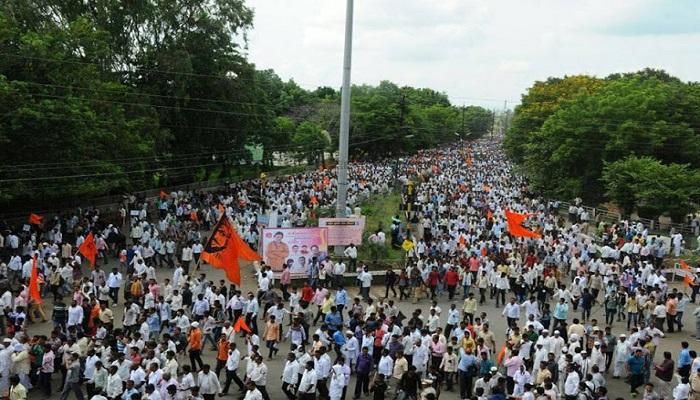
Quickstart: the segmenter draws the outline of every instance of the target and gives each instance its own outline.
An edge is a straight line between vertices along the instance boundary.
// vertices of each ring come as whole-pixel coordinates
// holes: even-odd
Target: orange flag
[[[317,205],[318,203],[317,197],[314,195],[313,195],[310,200],[310,203],[314,205]]]
[[[689,287],[692,286],[695,280],[695,279],[694,275],[688,274],[687,273],[684,277],[684,284]]]
[[[216,268],[224,269],[229,280],[239,286],[241,281],[240,274],[240,266],[238,262],[239,258],[249,261],[258,261],[262,258],[242,240],[225,215],[223,215],[215,227],[213,232],[204,247],[204,250],[201,255],[201,259]]]
[[[538,238],[541,238],[541,235],[526,228],[522,226],[523,222],[527,219],[527,215],[523,214],[515,213],[508,210],[505,211],[508,227],[509,232],[512,236]]]
[[[503,363],[507,350],[507,346],[504,344],[497,356],[497,364],[501,365]]]
[[[90,263],[90,267],[94,267],[96,259],[98,252],[94,239],[93,233],[91,231],[86,237],[84,241],[79,248],[79,252],[88,259]]]
[[[688,264],[683,260],[679,260],[680,267],[685,270],[689,270],[690,268]]]
[[[29,298],[34,300],[38,305],[43,303],[39,289],[39,281],[38,270],[37,255],[35,254],[33,258],[31,276],[29,284]]]
[[[159,195],[161,199],[165,199],[167,197],[167,193],[162,190],[161,190]]]
[[[37,225],[41,225],[43,221],[44,216],[32,213],[30,213],[29,220],[28,219],[29,224]]]
[[[245,318],[239,317],[233,327],[234,331],[238,333],[242,330],[243,330],[250,333],[252,331],[249,326],[245,323]]]

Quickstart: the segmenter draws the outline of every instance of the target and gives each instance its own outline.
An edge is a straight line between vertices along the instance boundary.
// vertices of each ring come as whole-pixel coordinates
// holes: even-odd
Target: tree
[[[292,140],[295,146],[295,151],[299,160],[306,160],[311,164],[316,163],[319,159],[320,152],[325,150],[330,142],[326,133],[317,125],[311,122],[304,121],[298,125]]]
[[[605,85],[605,81],[600,79],[584,75],[575,75],[562,78],[549,78],[545,81],[536,81],[522,97],[521,104],[515,108],[515,114],[510,128],[506,133],[504,146],[509,156],[517,162],[523,162],[527,145],[533,142],[537,132],[548,118],[552,115],[567,101],[579,96],[587,96],[594,93]]]
[[[549,116],[524,147],[524,166],[533,187],[553,196],[567,198],[578,196],[589,202],[596,203],[604,199],[604,191],[599,183],[605,163],[611,163],[631,155],[650,156],[665,164],[677,163],[690,165],[695,168],[700,167],[700,97],[697,85],[687,84],[672,80],[662,80],[649,75],[638,76],[634,74],[610,81],[590,95],[582,93],[561,104],[555,113]]]
[[[462,134],[471,138],[478,138],[483,136],[487,133],[491,131],[493,123],[494,116],[492,112],[482,107],[476,106],[468,106],[463,109],[464,131]]]
[[[626,158],[610,163],[605,166],[602,178],[606,188],[606,195],[619,206],[627,216],[637,209],[641,217],[655,218],[667,211],[674,221],[682,221],[687,214],[693,211],[695,205],[700,199],[700,172],[692,169],[686,164],[663,164],[659,161],[651,157],[642,157],[630,156]]]

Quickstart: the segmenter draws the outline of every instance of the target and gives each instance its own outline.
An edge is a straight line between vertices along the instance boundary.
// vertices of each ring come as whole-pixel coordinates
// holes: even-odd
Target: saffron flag
[[[161,199],[165,199],[167,197],[167,193],[162,190],[161,190],[159,194],[159,195]]]
[[[204,247],[204,250],[201,255],[201,259],[216,268],[223,269],[226,273],[228,279],[237,285],[241,285],[239,258],[249,261],[258,261],[262,258],[244,242],[237,233],[226,216],[223,215],[215,227],[213,232]]]
[[[497,356],[497,364],[500,365],[503,363],[507,350],[507,346],[504,344],[499,352]]]
[[[41,225],[43,221],[44,216],[32,213],[30,213],[29,220],[29,224],[37,225]]]
[[[238,333],[242,330],[251,333],[252,331],[245,321],[245,318],[239,317],[233,327],[234,331]]]
[[[39,290],[39,281],[38,270],[37,255],[35,254],[33,258],[31,276],[29,284],[29,298],[33,300],[38,304],[44,303]]]
[[[508,210],[505,211],[508,227],[509,232],[512,236],[521,237],[540,238],[541,235],[526,228],[522,226],[523,222],[527,219],[527,215],[523,214],[515,213]]]
[[[94,267],[95,263],[96,263],[96,259],[98,252],[94,238],[93,234],[91,231],[86,237],[84,241],[79,248],[79,252],[88,259],[90,263],[90,267]]]
[[[691,274],[686,274],[684,277],[684,284],[689,287],[692,286],[695,280],[695,276]]]
[[[688,264],[683,260],[679,260],[680,267],[685,270],[689,270],[690,268]]]

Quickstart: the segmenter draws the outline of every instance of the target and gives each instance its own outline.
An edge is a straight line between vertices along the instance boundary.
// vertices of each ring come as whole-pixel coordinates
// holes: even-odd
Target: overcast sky
[[[446,92],[455,104],[476,104],[491,108],[502,108],[505,99],[512,105],[534,81],[549,77],[584,73],[602,76],[615,72],[630,72],[647,67],[662,68],[684,80],[700,81],[700,0],[355,0],[352,82],[356,84],[376,84],[382,80],[390,80],[400,85],[427,87]],[[325,84],[336,88],[341,85],[345,0],[247,0],[255,12],[254,28],[249,35],[249,58],[261,69],[273,68],[283,79],[292,78],[306,89]]]

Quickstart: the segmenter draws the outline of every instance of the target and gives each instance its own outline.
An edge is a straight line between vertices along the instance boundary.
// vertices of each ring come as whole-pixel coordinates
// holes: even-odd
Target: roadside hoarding
[[[361,245],[365,222],[365,216],[358,216],[360,217],[338,218],[319,218],[319,227],[324,227],[328,228],[328,245],[333,246],[339,245],[342,246],[353,244],[357,246]]]
[[[263,229],[262,234],[263,262],[272,267],[274,271],[281,271],[284,263],[288,265],[292,274],[306,274],[310,263],[315,256],[319,262],[326,258],[328,254],[328,228],[316,227],[318,228],[281,228]]]

